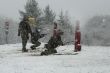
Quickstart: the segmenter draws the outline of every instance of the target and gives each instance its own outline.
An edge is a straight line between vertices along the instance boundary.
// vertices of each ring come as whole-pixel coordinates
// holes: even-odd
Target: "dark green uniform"
[[[22,42],[22,50],[23,52],[27,52],[26,47],[27,42],[29,38],[29,32],[31,34],[32,33],[31,30],[30,26],[28,22],[28,20],[24,19],[20,22],[18,32],[18,36],[21,36]]]
[[[40,34],[40,33],[37,28],[36,28],[34,32],[32,33],[31,37],[31,41],[33,45],[31,47],[32,50],[36,49],[36,47],[40,46],[41,42],[40,44],[39,39],[44,37],[46,34]]]
[[[31,41],[33,45],[31,47],[32,50],[36,49],[36,47],[40,46],[41,43],[38,41],[40,37],[40,34],[36,28],[36,30],[33,34],[32,32]]]
[[[63,45],[63,43],[61,39],[61,38],[60,34],[57,38],[51,37],[47,44],[45,44],[45,46],[46,50],[42,52],[41,51],[41,55],[48,55],[53,53],[57,53],[57,52],[55,48],[57,48],[59,45]]]

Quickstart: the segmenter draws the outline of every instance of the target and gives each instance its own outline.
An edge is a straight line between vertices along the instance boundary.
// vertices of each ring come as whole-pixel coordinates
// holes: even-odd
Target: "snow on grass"
[[[21,50],[21,44],[10,44],[8,45],[0,45],[0,73],[110,73],[110,47],[92,46],[83,46],[82,49],[82,51],[78,53],[80,54],[74,55],[58,55],[40,56],[36,56],[30,55],[35,53],[37,52],[32,53],[30,52],[26,53],[22,53]],[[74,49],[74,46],[72,45],[69,45],[65,46],[61,46],[57,48],[58,53],[72,53]],[[32,45],[28,43],[27,48],[30,49],[30,45]],[[38,49],[43,47],[44,44],[42,44]]]

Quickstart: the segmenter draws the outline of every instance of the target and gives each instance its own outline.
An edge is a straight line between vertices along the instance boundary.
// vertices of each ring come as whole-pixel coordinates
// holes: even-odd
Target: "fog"
[[[78,20],[80,20],[82,24],[84,24],[86,20],[94,15],[110,14],[110,0],[35,0],[38,1],[39,5],[42,9],[47,5],[49,4],[51,7],[57,14],[58,15],[61,10],[66,11],[68,11],[71,18],[71,21]],[[0,0],[0,16],[5,16],[11,18],[16,21],[19,21],[20,16],[18,11],[20,10],[24,10],[24,5],[25,5],[27,0]]]

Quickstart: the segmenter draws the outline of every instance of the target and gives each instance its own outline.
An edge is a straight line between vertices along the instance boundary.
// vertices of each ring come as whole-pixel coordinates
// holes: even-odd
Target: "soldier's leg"
[[[52,36],[46,45],[45,43],[45,48],[47,49],[40,54],[43,55],[48,55],[54,53],[56,53],[56,49],[54,52],[54,45],[55,47],[54,42],[54,38]]]
[[[27,43],[27,39],[22,38],[22,52],[27,52],[26,47]]]
[[[55,48],[58,46],[56,42],[56,40],[53,36],[53,39],[52,37],[50,41],[52,42],[48,44],[48,50],[50,54],[54,53],[58,53],[57,52]]]
[[[36,47],[40,46],[41,43],[38,41],[33,45],[31,47],[32,50],[36,49]]]

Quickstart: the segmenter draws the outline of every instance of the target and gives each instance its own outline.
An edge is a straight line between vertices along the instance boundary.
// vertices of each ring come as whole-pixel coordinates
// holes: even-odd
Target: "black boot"
[[[37,49],[36,48],[32,46],[30,48],[33,50]]]
[[[41,55],[47,55],[51,54],[51,51],[50,50],[46,50],[42,52],[41,51]]]
[[[41,56],[44,55],[48,55],[48,50],[44,50],[46,51],[41,52]]]
[[[22,49],[22,52],[27,52],[29,51],[25,48],[26,49]]]
[[[55,50],[53,50],[53,53],[57,53],[57,51]]]

